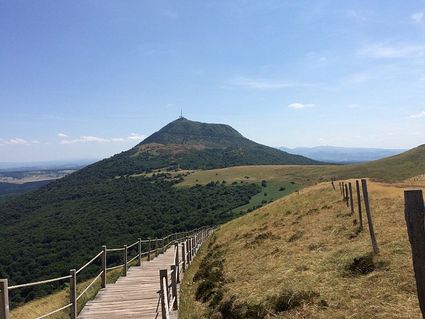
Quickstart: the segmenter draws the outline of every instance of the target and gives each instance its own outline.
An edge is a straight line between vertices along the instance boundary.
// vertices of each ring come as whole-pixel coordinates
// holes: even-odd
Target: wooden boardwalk
[[[100,290],[95,299],[86,304],[78,317],[80,319],[128,319],[132,318],[145,319],[161,318],[161,306],[159,296],[160,285],[159,276],[159,269],[168,269],[174,261],[175,248],[172,246],[162,254],[150,261],[142,261],[142,265],[129,268],[128,272],[126,277],[120,277],[115,284],[110,284],[105,288]]]

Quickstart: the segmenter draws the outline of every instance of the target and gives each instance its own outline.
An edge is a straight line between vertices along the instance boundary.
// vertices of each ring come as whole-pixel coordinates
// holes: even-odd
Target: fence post
[[[348,186],[349,185],[345,184],[345,199],[347,207],[349,207],[349,197]]]
[[[361,198],[360,191],[360,187],[359,182],[360,181],[356,180],[356,184],[357,200],[358,205],[359,221],[359,227],[361,231],[363,228],[362,211]]]
[[[188,264],[190,264],[192,259],[192,255],[191,242],[191,238],[188,238],[187,242],[188,242],[187,248],[188,250]]]
[[[70,318],[72,319],[76,319],[77,317],[78,312],[77,305],[77,293],[76,288],[77,284],[76,275],[76,270],[71,268],[70,273],[70,302],[71,306],[70,311]]]
[[[0,282],[0,319],[10,319],[9,306],[8,287],[8,279],[1,279]]]
[[[127,245],[124,245],[124,271],[123,276],[127,276],[128,264],[127,265],[128,255],[128,250]]]
[[[155,244],[155,257],[158,257],[159,253],[159,242],[158,244],[159,239],[157,238],[156,237]]]
[[[166,305],[165,299],[168,299],[168,278],[167,269],[162,269],[159,271],[160,277],[160,289],[161,301],[162,319],[169,319],[167,318],[168,308],[168,301]],[[165,286],[164,283],[164,278],[165,280]]]
[[[342,187],[341,191],[341,195],[343,200],[345,200],[345,191],[344,182],[341,182],[341,189]]]
[[[413,265],[415,276],[419,303],[422,315],[425,319],[425,238],[424,217],[425,211],[422,190],[409,190],[404,192],[405,208],[405,217],[409,240],[411,245]]]
[[[179,251],[179,247],[178,242],[175,243],[176,255],[176,259],[175,263],[177,270],[177,275],[176,280],[177,278],[177,283],[180,283],[180,264]]]
[[[171,289],[172,295],[171,300],[173,300],[174,299],[172,307],[173,307],[173,310],[177,310],[178,309],[177,288],[177,269],[176,265],[171,265]]]
[[[331,182],[332,186],[335,192],[336,188],[335,187],[333,178],[332,177]]]
[[[138,240],[138,266],[141,266],[142,262],[142,241],[140,237]]]
[[[375,253],[378,254],[379,250],[375,235],[373,223],[371,213],[370,207],[368,194],[367,183],[366,179],[362,179],[361,182],[362,182],[363,196],[365,204],[365,208],[368,222],[372,246]]]
[[[151,261],[151,240],[149,237],[148,248],[148,253],[147,260],[150,261]]]
[[[354,204],[353,197],[352,188],[352,184],[353,183],[349,182],[349,192],[350,202],[351,214],[354,214]]]
[[[183,241],[182,246],[181,255],[182,253],[182,271],[185,272],[186,268],[186,245],[185,241]]]
[[[101,261],[102,263],[102,269],[101,284],[101,288],[105,288],[106,286],[106,280],[107,256],[107,248],[105,244],[104,246],[103,244],[102,249],[103,252]]]

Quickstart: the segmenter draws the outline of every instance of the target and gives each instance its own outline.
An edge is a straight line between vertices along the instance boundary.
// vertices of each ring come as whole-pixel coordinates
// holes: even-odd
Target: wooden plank
[[[95,299],[87,303],[79,315],[78,319],[92,319],[109,318],[114,319],[147,318],[152,319],[156,317],[159,303],[159,296],[158,292],[160,287],[159,274],[159,269],[168,269],[174,261],[175,249],[181,248],[173,246],[162,254],[150,261],[142,261],[141,266],[132,267],[128,269],[126,277],[120,277],[115,284],[111,284],[100,290]],[[161,313],[161,306],[158,311]]]

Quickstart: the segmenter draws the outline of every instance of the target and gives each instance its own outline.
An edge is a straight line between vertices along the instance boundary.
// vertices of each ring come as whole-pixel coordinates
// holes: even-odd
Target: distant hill
[[[246,138],[233,128],[228,125],[204,123],[189,120],[184,118],[180,118],[170,123],[157,132],[151,135],[130,151],[130,156],[136,160],[141,158],[146,160],[146,162],[161,162],[179,166],[186,169],[206,169],[245,165],[290,164],[319,164],[319,162],[310,159],[303,156],[290,154],[286,152],[254,142]]]
[[[47,161],[25,162],[0,162],[0,172],[9,171],[17,171],[52,170],[79,169],[95,162],[99,159],[82,159],[80,160],[69,160]]]
[[[315,160],[331,163],[358,163],[376,160],[399,154],[405,151],[404,149],[390,149],[368,148],[352,148],[346,147],[324,146],[318,146],[316,147],[300,147],[294,148],[280,147],[279,149],[289,153],[305,156]]]
[[[134,174],[160,168],[203,169],[210,169],[244,165],[269,165],[273,164],[296,165],[306,165],[321,164],[321,162],[310,159],[303,156],[290,154],[271,147],[256,143],[244,137],[234,129],[227,125],[203,123],[180,118],[170,123],[128,151],[123,152],[89,166],[78,173],[79,177],[96,176],[100,178],[113,177]]]
[[[365,163],[341,167],[341,169],[335,170],[335,174],[338,174],[342,177],[369,177],[386,181],[401,181],[416,176],[425,174],[425,144],[397,155],[382,159]]]
[[[51,181],[48,180],[42,180],[44,181],[39,181],[31,182],[20,184],[8,183],[0,182],[0,198],[7,196],[17,195],[28,191],[34,190],[46,185]]]

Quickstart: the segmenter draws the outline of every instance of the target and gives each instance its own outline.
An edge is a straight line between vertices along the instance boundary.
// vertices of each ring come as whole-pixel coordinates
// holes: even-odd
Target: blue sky
[[[247,137],[270,146],[307,146],[326,145],[405,148],[425,143],[425,0],[349,1],[222,0],[218,1],[108,0],[40,1],[0,0],[0,161],[26,161],[105,157],[129,148],[167,123],[178,117],[181,108],[188,119],[230,124]]]

